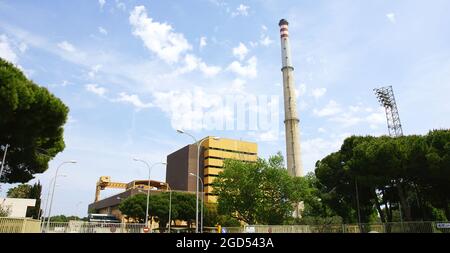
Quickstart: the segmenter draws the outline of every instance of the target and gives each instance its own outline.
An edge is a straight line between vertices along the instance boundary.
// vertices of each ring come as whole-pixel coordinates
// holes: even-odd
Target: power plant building
[[[199,187],[199,191],[204,191],[205,202],[210,203],[217,203],[217,197],[213,192],[213,184],[218,175],[223,169],[224,159],[232,159],[249,162],[256,162],[258,148],[256,143],[244,141],[223,138],[219,139],[215,139],[212,137],[207,137],[201,140],[200,154],[198,155],[198,148],[196,144],[192,144],[184,147],[167,156],[167,162],[166,181],[170,186],[172,190],[186,191],[191,192],[196,192],[196,177],[189,174],[197,175],[197,158],[199,158],[200,164],[199,175],[205,185]]]

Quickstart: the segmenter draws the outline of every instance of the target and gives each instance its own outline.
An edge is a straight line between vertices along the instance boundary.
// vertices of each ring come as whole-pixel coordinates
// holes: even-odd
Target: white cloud
[[[205,76],[210,77],[216,76],[221,70],[221,68],[217,66],[209,66],[204,63],[205,62],[200,62],[199,68],[200,70]]]
[[[377,112],[375,112],[368,115],[365,119],[366,121],[372,129],[377,129],[378,127],[379,126],[385,124],[386,120],[384,111],[385,110],[381,109]]]
[[[86,84],[85,87],[86,90],[100,96],[103,96],[107,91],[104,87],[100,87],[96,84]]]
[[[307,91],[307,87],[305,83],[301,83],[298,88],[295,88],[295,95],[298,99],[299,96],[301,96],[305,95]]]
[[[74,118],[72,117],[74,116],[68,115],[67,123],[70,124],[72,124],[77,122],[79,121]]]
[[[188,73],[198,69],[202,72],[205,76],[210,77],[217,75],[221,70],[221,68],[216,66],[209,66],[205,63],[199,58],[194,55],[190,54],[187,54],[184,58],[184,66],[176,70],[174,74],[176,75]]]
[[[320,110],[314,109],[313,113],[317,116],[322,117],[332,116],[340,113],[342,110],[341,106],[335,101],[334,100],[330,100],[326,106]]]
[[[138,109],[148,108],[154,106],[150,103],[143,103],[139,97],[137,97],[139,96],[134,94],[132,95],[128,95],[127,93],[123,92],[122,91],[119,95],[119,98],[114,100],[114,101],[128,103],[132,105]]]
[[[120,0],[115,0],[116,4],[116,7],[121,10],[124,11],[126,11],[126,7],[124,3],[119,1]]]
[[[98,0],[98,2],[100,6],[100,8],[103,8],[104,4],[105,6],[106,0]]]
[[[241,65],[241,63],[237,61],[232,62],[228,67],[227,70],[228,70],[237,74],[243,77],[250,78],[256,78],[257,76],[257,58],[254,56],[247,60],[247,65],[245,66]]]
[[[273,42],[274,41],[270,39],[269,36],[263,36],[260,41],[260,44],[264,46],[268,46],[272,44]]]
[[[22,53],[25,53],[28,49],[28,45],[26,43],[22,42],[21,44],[20,42],[18,49],[19,47],[19,51]]]
[[[207,44],[207,38],[203,36],[203,37],[200,38],[200,44],[199,45],[200,49],[206,46]]]
[[[161,59],[169,63],[174,63],[179,61],[180,55],[187,51],[192,49],[192,47],[185,38],[183,34],[174,32],[172,26],[165,23],[154,22],[152,18],[148,17],[146,9],[144,6],[136,6],[130,14],[129,21],[133,28],[133,34],[142,39],[146,48],[157,55]]]
[[[244,92],[245,86],[246,81],[238,78],[234,80],[233,81],[231,84],[230,91],[233,93],[240,93]]]
[[[61,49],[68,52],[72,53],[76,51],[75,47],[70,43],[66,41],[63,41],[57,44],[57,46]]]
[[[359,123],[363,122],[364,119],[359,116],[354,114],[350,112],[343,112],[336,115],[335,115],[329,119],[333,122],[339,123],[338,124],[342,127],[348,127],[353,126]]]
[[[384,113],[383,108],[373,109],[368,107],[366,108],[360,104],[356,105],[349,106],[344,108],[334,100],[330,100],[326,106],[320,110],[316,109],[313,110],[314,115],[321,117],[326,117],[332,122],[337,123],[336,127],[337,126],[345,128],[353,126],[359,124],[364,124],[368,125],[371,129],[376,129],[385,122]]]
[[[253,46],[253,48],[258,46],[258,42],[256,42],[250,41],[249,44],[252,48]]]
[[[314,171],[314,167],[316,162],[331,153],[339,150],[345,137],[339,136],[340,137],[335,136],[335,137],[325,139],[319,138],[307,139],[301,142],[302,148],[302,159],[304,162],[304,172]]]
[[[232,14],[232,17],[239,16],[239,15],[244,16],[248,16],[248,9],[251,7],[241,4],[240,4]]]
[[[233,54],[234,56],[239,58],[242,61],[248,53],[249,52],[248,48],[244,44],[240,42],[238,47],[233,48]]]
[[[62,84],[60,85],[63,87],[65,87],[70,84],[70,82],[66,80],[63,80]]]
[[[395,24],[396,22],[396,17],[395,13],[390,13],[386,14],[386,16],[391,23]]]
[[[108,33],[106,29],[100,26],[101,27],[98,27],[99,32],[104,35],[106,35],[104,36],[108,35]]]
[[[15,64],[18,62],[18,58],[16,54],[13,50],[6,35],[0,35],[0,57],[14,64]]]
[[[233,109],[223,104],[223,94],[209,94],[199,87],[194,87],[194,90],[180,90],[165,92],[155,92],[154,97],[153,104],[158,107],[169,116],[173,129],[197,130],[211,128],[216,128],[219,130],[223,130],[223,126],[220,122],[224,123],[225,121],[233,119],[234,113]],[[218,122],[218,125],[214,124]]]
[[[280,132],[276,130],[269,130],[267,131],[259,132],[250,134],[250,136],[255,137],[257,142],[263,142],[278,141],[280,136]]]
[[[102,67],[102,65],[98,64],[96,66],[95,64],[92,68],[91,66],[91,70],[88,74],[90,78],[94,78],[98,72],[99,72]]]
[[[325,88],[316,88],[312,90],[311,95],[315,98],[317,99],[323,96],[327,91],[327,89]]]

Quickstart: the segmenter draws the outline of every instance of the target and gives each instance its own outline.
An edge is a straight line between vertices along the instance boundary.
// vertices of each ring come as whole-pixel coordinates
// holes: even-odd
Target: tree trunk
[[[159,229],[160,233],[164,233],[166,228],[166,224],[168,223],[160,221],[159,224]]]
[[[385,210],[387,218],[387,222],[392,222],[392,211],[388,203],[385,198],[385,194],[386,194],[384,190],[382,191],[383,195],[383,203],[385,207]]]
[[[447,218],[447,220],[450,220],[450,208],[449,199],[446,199],[446,205],[444,209],[445,210],[445,214]]]
[[[411,209],[409,204],[405,196],[403,188],[401,184],[399,183],[398,182],[397,187],[399,196],[401,207],[404,217],[406,221],[411,221]]]
[[[385,213],[384,215],[383,209],[382,211],[380,205],[376,191],[375,194],[375,205],[378,212],[380,216],[381,221],[384,223],[386,222]]]

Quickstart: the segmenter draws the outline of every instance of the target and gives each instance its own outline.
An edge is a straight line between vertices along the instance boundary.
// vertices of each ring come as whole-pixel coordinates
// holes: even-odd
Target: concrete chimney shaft
[[[293,73],[294,69],[292,65],[291,55],[288,25],[290,24],[283,18],[279,23],[280,29],[282,61],[283,89],[284,93],[285,125],[286,147],[287,168],[290,175],[298,177],[303,175],[303,170],[301,162],[300,142],[299,125],[300,122],[298,117],[295,90],[295,85]]]

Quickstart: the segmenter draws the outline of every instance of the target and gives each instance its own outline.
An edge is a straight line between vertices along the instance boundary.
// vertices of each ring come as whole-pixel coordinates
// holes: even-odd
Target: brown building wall
[[[190,176],[189,173],[197,174],[197,145],[189,145],[167,156],[166,182],[168,183],[172,190],[196,192],[196,179],[194,176]],[[203,178],[203,174],[200,169],[200,178],[204,179]],[[200,168],[202,165],[204,161],[200,161]]]

